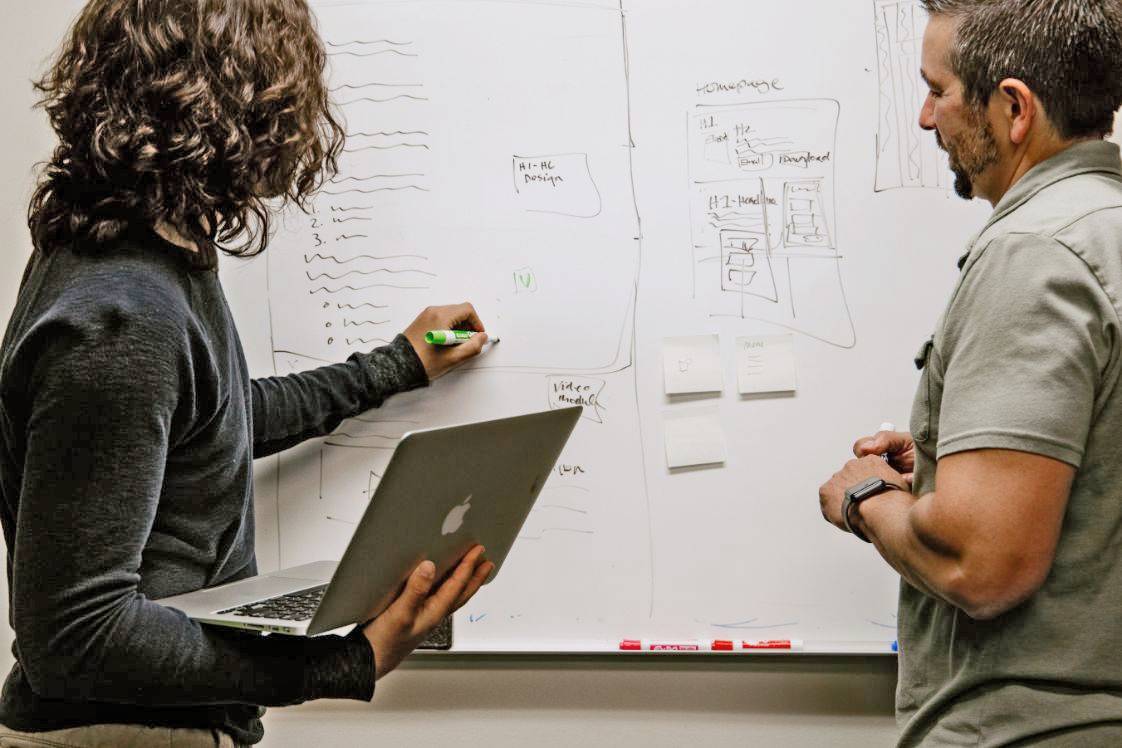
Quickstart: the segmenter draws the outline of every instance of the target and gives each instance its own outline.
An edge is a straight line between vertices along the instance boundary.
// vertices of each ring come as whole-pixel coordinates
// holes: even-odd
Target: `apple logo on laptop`
[[[469,495],[463,503],[452,508],[444,520],[442,527],[442,535],[446,536],[455,533],[462,527],[465,517],[471,506],[470,502],[473,496]]]

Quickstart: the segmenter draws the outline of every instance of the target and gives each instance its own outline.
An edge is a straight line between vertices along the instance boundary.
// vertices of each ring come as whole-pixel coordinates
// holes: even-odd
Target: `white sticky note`
[[[723,379],[718,334],[707,335],[664,338],[663,345],[664,380],[665,392],[669,395],[714,392],[723,391]]]
[[[664,433],[668,467],[672,469],[695,466],[721,464],[726,461],[726,445],[718,411],[714,409],[684,411],[679,413],[665,413],[664,418]]]
[[[790,334],[765,336],[739,337],[736,342],[736,356],[739,394],[746,394],[782,392],[791,392],[797,390],[797,382],[794,349],[794,336]]]

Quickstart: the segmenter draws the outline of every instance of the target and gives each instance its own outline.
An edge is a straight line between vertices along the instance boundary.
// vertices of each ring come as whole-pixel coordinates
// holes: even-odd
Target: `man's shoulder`
[[[1122,231],[1122,177],[1106,172],[1091,172],[1074,175],[1048,185],[1015,210],[989,226],[978,238],[967,271],[975,270],[982,266],[1004,265],[1008,268],[1028,263],[1035,267],[1042,282],[1047,282],[1053,270],[1074,264],[1085,269],[1087,278],[1107,292],[1118,309],[1122,307]]]
[[[1090,172],[1073,175],[1045,187],[1016,210],[995,224],[986,232],[988,240],[1009,234],[1032,235],[1053,238],[1070,246],[1080,246],[1089,239],[1104,232],[1110,232],[1114,247],[1122,237],[1122,206],[1122,177],[1108,172]]]

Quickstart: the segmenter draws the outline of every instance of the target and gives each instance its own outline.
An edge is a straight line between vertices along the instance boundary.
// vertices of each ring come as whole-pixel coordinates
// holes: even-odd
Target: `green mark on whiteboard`
[[[515,270],[513,274],[516,294],[532,293],[536,293],[538,289],[536,276],[532,268],[528,267],[525,267]]]

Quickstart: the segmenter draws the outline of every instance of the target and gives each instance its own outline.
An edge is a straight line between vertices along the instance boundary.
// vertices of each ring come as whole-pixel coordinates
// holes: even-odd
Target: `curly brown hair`
[[[91,0],[84,8],[48,73],[35,84],[60,143],[44,169],[29,207],[29,224],[36,249],[43,252],[65,245],[94,252],[132,229],[168,226],[196,244],[202,265],[213,268],[219,251],[237,255],[257,254],[267,246],[270,213],[290,201],[306,209],[309,196],[329,177],[335,175],[345,133],[331,111],[324,76],[326,56],[306,0]]]

